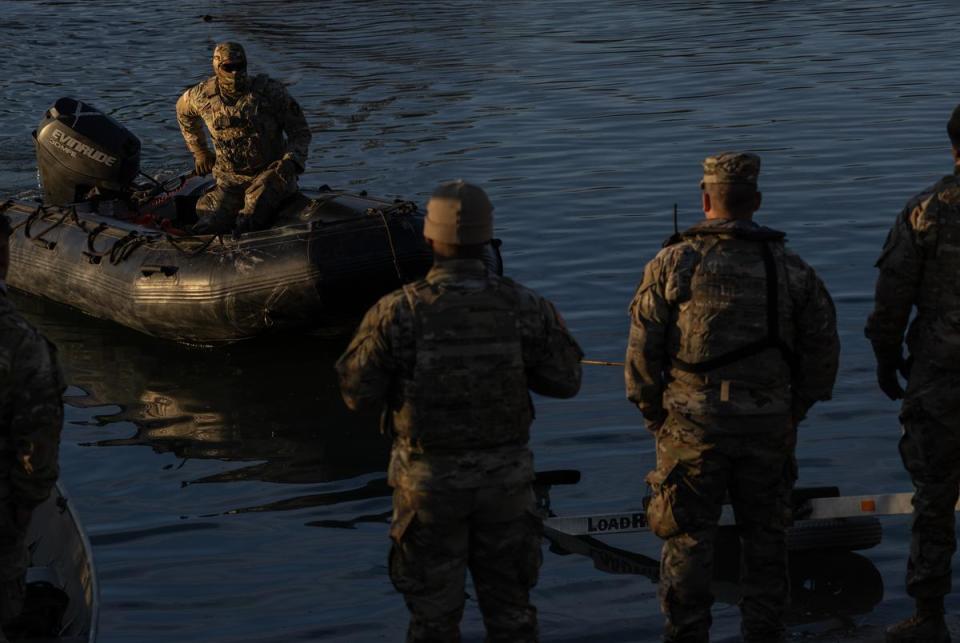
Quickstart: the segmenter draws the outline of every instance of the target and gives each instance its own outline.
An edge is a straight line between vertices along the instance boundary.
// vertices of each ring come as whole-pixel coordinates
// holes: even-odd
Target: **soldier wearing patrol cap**
[[[665,642],[706,642],[709,638],[713,551],[718,519],[726,495],[733,504],[742,542],[742,630],[744,641],[784,641],[782,617],[788,598],[785,533],[792,515],[787,501],[797,474],[794,455],[797,425],[814,402],[830,398],[838,364],[839,345],[833,301],[811,267],[784,246],[784,233],[757,225],[751,218],[762,202],[757,186],[761,158],[750,153],[721,153],[703,161],[702,204],[706,219],[672,238],[648,265],[629,309],[631,324],[625,369],[627,398],[637,405],[656,441],[657,467],[646,476],[652,492],[647,515],[652,530],[665,541],[661,561],[660,599],[665,618]]]
[[[951,640],[944,618],[944,598],[951,590],[952,573],[951,564],[956,547],[956,508],[960,488],[960,280],[960,106],[956,107],[946,125],[954,163],[953,171],[909,200],[894,222],[876,264],[879,269],[874,308],[867,322],[866,331],[876,356],[878,386],[892,400],[903,398],[900,416],[902,431],[899,446],[901,458],[914,483],[912,535],[906,578],[906,592],[916,600],[916,613],[886,631],[889,643],[923,642],[939,643]],[[898,372],[907,378],[905,391],[898,380]],[[904,358],[904,344],[909,351],[909,359]]]
[[[176,105],[178,123],[188,148],[194,156],[196,175],[204,175],[213,172],[217,186],[197,202],[197,212],[200,219],[194,227],[195,233],[222,233],[234,227],[241,231],[261,229],[270,225],[282,200],[298,191],[297,176],[304,171],[311,134],[299,104],[289,94],[283,84],[264,75],[248,76],[246,55],[242,46],[231,41],[216,44],[213,57],[214,76],[184,91]],[[210,132],[215,152],[208,145],[203,126]]]
[[[394,495],[389,574],[396,588],[403,593],[411,614],[407,642],[459,642],[466,569],[471,571],[489,641],[529,642],[538,640],[537,616],[528,594],[537,579],[540,562],[541,521],[535,516],[531,482],[535,473],[528,441],[533,412],[529,391],[566,399],[579,391],[581,351],[550,301],[510,279],[491,273],[484,265],[484,248],[493,235],[493,207],[483,189],[460,180],[439,185],[428,203],[424,235],[434,250],[435,264],[426,277],[382,298],[366,315],[337,366],[343,398],[350,408],[383,407],[386,429],[394,438],[388,476]]]
[[[0,555],[0,642],[6,641],[3,631],[21,613],[25,594],[25,576],[29,560],[26,537],[33,509],[44,501],[51,492],[59,472],[57,460],[63,415],[61,397],[64,385],[53,346],[18,314],[7,297],[5,281],[9,258],[8,240],[10,225],[6,216],[0,214],[0,414]]]

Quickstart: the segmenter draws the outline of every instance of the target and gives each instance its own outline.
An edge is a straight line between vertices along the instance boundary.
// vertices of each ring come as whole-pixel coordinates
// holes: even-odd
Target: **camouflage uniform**
[[[350,407],[384,405],[385,428],[394,438],[388,477],[395,491],[390,576],[397,589],[404,594],[412,616],[407,641],[459,642],[459,622],[463,611],[466,568],[472,574],[489,641],[520,642],[538,640],[536,611],[529,601],[529,589],[535,584],[539,567],[541,523],[533,514],[534,500],[530,484],[534,474],[532,455],[527,445],[534,409],[527,389],[549,396],[570,397],[579,390],[581,351],[549,301],[509,279],[490,273],[479,259],[450,259],[438,262],[424,279],[382,298],[367,314],[337,366],[344,398]]]
[[[866,325],[866,335],[871,341],[879,364],[898,365],[905,333],[912,364],[900,417],[903,430],[900,446],[901,458],[915,485],[912,539],[907,572],[907,592],[916,599],[941,599],[951,590],[951,559],[956,547],[954,513],[960,481],[960,391],[960,282],[956,279],[960,271],[960,175],[949,175],[910,200],[895,222],[877,263],[881,273],[876,286],[875,307]],[[918,311],[907,329],[913,307]]]
[[[25,516],[47,498],[58,476],[57,460],[63,415],[61,397],[64,387],[54,348],[14,310],[0,281],[0,410],[2,414],[0,440],[0,622],[7,623],[20,613],[24,596],[24,577],[29,561],[25,540],[28,526]]]
[[[216,164],[212,167],[217,187],[198,201],[197,211],[211,232],[229,229],[239,213],[238,226],[244,229],[262,229],[271,225],[280,201],[298,190],[296,174],[304,170],[312,135],[300,106],[281,83],[264,75],[257,75],[232,92],[222,89],[223,80],[215,75],[183,92],[176,105],[178,123],[188,148],[197,157],[209,154],[204,127],[210,132],[216,154]],[[226,47],[235,47],[243,57],[242,48],[231,43],[218,44],[217,52]],[[280,161],[288,162],[296,171],[284,171]]]
[[[782,614],[788,599],[785,532],[791,519],[787,499],[797,474],[794,456],[797,423],[815,401],[829,399],[838,364],[839,345],[833,302],[812,268],[784,246],[784,235],[747,220],[709,219],[676,236],[648,263],[630,308],[631,324],[625,370],[627,397],[637,405],[657,439],[657,467],[646,477],[653,491],[648,513],[652,530],[665,540],[661,562],[661,605],[666,618],[665,641],[708,641],[713,598],[709,590],[717,525],[725,495],[730,494],[743,543],[742,626],[745,641],[775,641],[783,638]],[[751,155],[726,154],[707,159],[704,176],[742,176],[746,164],[755,183],[760,159]]]

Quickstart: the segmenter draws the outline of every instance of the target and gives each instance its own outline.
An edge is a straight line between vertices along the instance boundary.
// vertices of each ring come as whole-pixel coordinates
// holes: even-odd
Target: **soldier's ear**
[[[759,191],[756,192],[754,207],[754,211],[756,211],[760,209],[762,202],[762,193]]]
[[[701,191],[702,201],[702,209],[704,213],[709,214],[712,209],[712,204],[710,196],[707,191]]]

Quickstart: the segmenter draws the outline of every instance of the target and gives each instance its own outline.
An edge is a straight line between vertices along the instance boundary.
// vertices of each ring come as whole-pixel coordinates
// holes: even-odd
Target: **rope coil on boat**
[[[46,243],[51,250],[56,244],[43,238],[48,233],[70,221],[87,234],[87,249],[83,254],[93,263],[98,263],[105,257],[109,257],[111,265],[118,265],[130,257],[134,251],[145,245],[149,245],[161,240],[166,240],[173,248],[186,257],[194,257],[205,251],[218,239],[222,242],[220,235],[212,235],[204,239],[192,236],[179,238],[167,233],[154,235],[144,234],[137,230],[132,230],[104,250],[98,250],[95,245],[97,237],[112,227],[109,223],[101,222],[91,227],[90,222],[84,220],[78,215],[75,204],[63,209],[63,213],[52,223],[40,232],[35,234],[31,230],[38,220],[49,213],[49,208],[41,203],[19,223],[12,227],[13,232],[23,227],[25,239],[40,243]],[[0,205],[0,214],[13,206],[17,201],[10,199]],[[202,241],[197,247],[192,249],[184,249],[184,241]]]

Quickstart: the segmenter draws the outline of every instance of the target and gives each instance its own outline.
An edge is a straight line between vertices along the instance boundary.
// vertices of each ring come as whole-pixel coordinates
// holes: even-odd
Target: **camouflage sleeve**
[[[30,510],[40,504],[47,498],[59,475],[58,457],[63,418],[62,394],[64,385],[54,348],[37,334],[30,334],[21,344],[13,355],[11,365],[16,376],[16,384],[12,391],[10,423],[11,438],[16,451],[16,460],[10,474],[14,504]]]
[[[366,314],[352,340],[335,365],[344,402],[352,410],[367,408],[379,409],[390,398],[401,370],[397,343],[399,339],[397,325],[406,321],[398,317],[409,317],[406,313],[409,309],[401,290],[381,298]]]
[[[914,207],[908,207],[899,215],[888,235],[876,265],[881,270],[876,283],[874,308],[867,321],[865,334],[872,344],[878,360],[890,360],[894,365],[900,359],[903,339],[920,285],[923,261],[921,242],[914,225],[927,219],[926,210],[930,200],[926,199]]]
[[[286,136],[286,150],[285,157],[294,161],[298,166],[301,172],[305,169],[309,151],[309,147],[312,135],[301,107],[281,83],[276,83],[277,91],[278,110],[281,115],[282,126]]]
[[[183,92],[176,104],[176,113],[179,126],[187,147],[192,154],[196,155],[201,152],[209,152],[209,148],[202,118],[195,104],[195,97],[200,86],[195,86]]]
[[[627,398],[637,406],[650,426],[660,423],[665,415],[662,400],[664,386],[663,371],[667,366],[666,331],[670,316],[670,308],[665,296],[665,285],[663,277],[663,252],[645,266],[643,279],[637,289],[629,308],[631,323],[625,360],[625,381]]]
[[[534,334],[535,340],[525,342],[524,358],[528,385],[533,392],[546,396],[560,398],[570,398],[578,393],[581,383],[581,360],[583,356],[582,350],[567,328],[563,319],[550,301],[539,296],[537,304],[539,332]]]
[[[839,365],[840,343],[838,333],[835,306],[824,284],[812,268],[791,252],[787,256],[788,269],[794,276],[792,288],[795,305],[794,311],[796,334],[794,349],[795,368],[793,377],[794,413],[797,419],[802,419],[810,407],[817,401],[830,400]]]

